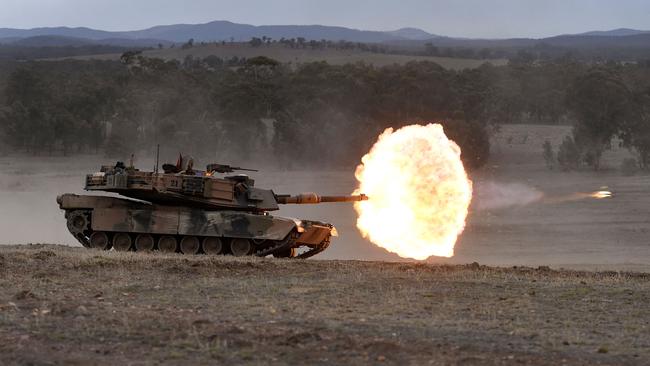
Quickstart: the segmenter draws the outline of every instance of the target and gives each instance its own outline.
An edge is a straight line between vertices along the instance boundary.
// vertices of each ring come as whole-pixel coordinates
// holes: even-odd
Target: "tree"
[[[543,152],[542,154],[546,165],[548,169],[552,170],[553,169],[555,165],[556,159],[552,146],[549,140],[545,140],[542,147],[543,147]]]
[[[489,137],[487,133],[486,127],[478,122],[472,122],[460,120],[450,120],[452,121],[442,123],[447,136],[461,147],[461,159],[466,168],[472,170],[479,168],[485,164],[489,157],[490,148]]]
[[[190,38],[186,43],[182,45],[182,49],[188,49],[193,47],[194,45],[194,39],[192,38]]]
[[[142,51],[128,51],[123,53],[120,57],[120,62],[128,66],[136,64],[137,62],[141,57]]]
[[[571,87],[567,97],[567,103],[575,118],[574,133],[574,141],[580,148],[584,154],[585,161],[595,170],[599,170],[602,153],[611,146],[611,139],[620,131],[626,120],[630,116],[631,100],[630,92],[616,73],[610,70],[597,68],[578,78]]]
[[[5,115],[5,120],[7,139],[14,148],[20,149],[25,148],[33,153],[37,153],[43,150],[52,148],[52,136],[50,115],[51,101],[44,75],[33,68],[18,68],[9,76],[5,93],[10,109]]]
[[[425,45],[425,54],[433,56],[437,56],[439,52],[438,48],[435,46],[430,42],[426,42]]]
[[[263,44],[263,40],[257,37],[252,37],[249,43],[251,46],[252,47],[259,47]]]
[[[581,158],[582,154],[579,147],[571,136],[566,136],[561,144],[558,149],[557,157],[557,161],[560,167],[564,170],[574,170],[579,168],[581,163]]]
[[[622,127],[621,136],[624,145],[637,153],[639,164],[644,170],[650,168],[650,87],[646,90],[633,93],[633,106],[632,117],[626,120]]]

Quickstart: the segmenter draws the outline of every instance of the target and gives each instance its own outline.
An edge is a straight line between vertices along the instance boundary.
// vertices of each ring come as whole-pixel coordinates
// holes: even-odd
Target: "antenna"
[[[158,174],[159,170],[159,160],[160,144],[157,144],[156,158],[155,173]]]

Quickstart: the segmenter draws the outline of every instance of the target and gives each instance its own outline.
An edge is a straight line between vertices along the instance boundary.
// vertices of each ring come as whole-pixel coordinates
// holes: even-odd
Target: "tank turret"
[[[60,208],[65,210],[68,228],[82,245],[101,249],[130,250],[157,250],[167,252],[248,255],[308,258],[327,248],[331,236],[336,236],[336,229],[328,223],[271,216],[269,212],[278,210],[282,204],[315,204],[331,202],[353,202],[367,199],[366,195],[336,196],[322,196],[312,193],[305,193],[294,196],[275,193],[272,189],[257,188],[253,179],[243,174],[219,177],[217,174],[256,170],[221,164],[208,164],[205,170],[194,170],[191,158],[183,171],[181,157],[178,164],[163,164],[163,173],[156,171],[142,171],[119,162],[112,166],[103,166],[100,171],[86,176],[85,190],[115,193],[128,198],[64,194],[56,198]]]
[[[279,204],[312,204],[334,202],[352,202],[367,199],[364,195],[352,196],[319,196],[314,193],[305,193],[294,196],[288,195],[277,195],[270,189],[255,188],[255,181],[247,175],[241,174],[219,178],[216,173],[230,173],[240,170],[257,171],[221,164],[208,164],[206,171],[192,170],[186,170],[176,173],[165,173],[145,172],[132,168],[128,168],[119,162],[113,167],[104,166],[99,172],[87,175],[85,189],[89,191],[105,191],[119,194],[127,197],[163,205],[173,205],[214,210],[239,210],[255,212],[265,212],[279,210]]]

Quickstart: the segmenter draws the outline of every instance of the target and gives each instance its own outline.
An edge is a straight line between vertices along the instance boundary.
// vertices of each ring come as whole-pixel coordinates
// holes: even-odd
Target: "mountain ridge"
[[[0,28],[0,39],[16,39],[40,36],[56,36],[78,38],[83,38],[96,41],[107,39],[140,39],[155,40],[179,43],[185,42],[191,38],[198,42],[223,41],[247,41],[254,37],[270,37],[274,39],[301,37],[310,40],[319,40],[324,39],[332,41],[342,40],[356,42],[376,43],[400,41],[417,41],[436,40],[442,38],[451,39],[478,40],[478,38],[452,37],[430,33],[421,29],[412,27],[406,27],[390,31],[363,30],[339,26],[315,25],[255,25],[236,23],[224,20],[216,20],[211,22],[196,24],[183,24],[159,25],[139,30],[123,31],[108,31],[84,27],[41,27],[28,29],[6,28]],[[643,34],[650,34],[650,31],[625,28],[620,28],[607,31],[591,31],[575,34],[567,34],[541,38],[528,38],[482,39],[489,41],[524,39],[537,40],[551,39],[559,37],[572,36],[622,37]]]
[[[175,42],[185,42],[191,38],[197,41],[246,41],[253,37],[271,37],[275,39],[300,37],[319,40],[324,39],[333,41],[344,40],[358,42],[382,42],[392,40],[407,39],[386,32],[363,30],[335,26],[313,25],[264,25],[258,26],[235,23],[228,21],[213,21],[208,23],[196,24],[183,24],[161,25],[139,30],[129,31],[106,31],[82,27],[43,27],[28,29],[0,28],[0,38],[25,38],[37,36],[59,36],[91,39],[96,40],[113,38],[136,39],[157,39]]]
[[[619,28],[605,31],[592,31],[576,34],[573,35],[582,36],[629,36],[633,35],[646,34],[650,33],[650,31],[645,30],[641,30],[626,28]]]

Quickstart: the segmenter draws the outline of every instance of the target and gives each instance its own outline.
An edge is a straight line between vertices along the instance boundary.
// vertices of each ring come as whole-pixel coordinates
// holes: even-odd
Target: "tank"
[[[366,195],[334,196],[322,196],[312,193],[295,195],[277,194],[272,190],[255,187],[255,181],[245,174],[226,175],[240,171],[256,171],[222,164],[208,164],[205,170],[194,170],[191,159],[185,166],[180,157],[176,165],[164,164],[163,171],[142,171],[118,162],[114,165],[101,167],[100,171],[86,176],[84,190],[117,194],[123,196],[63,194],[57,197],[57,202],[65,214],[69,231],[84,247],[106,250],[127,251],[156,251],[172,253],[247,256],[270,256],[288,258],[309,258],[328,248],[332,236],[338,236],[333,224],[312,220],[292,218],[270,215],[284,204],[317,204],[331,202],[353,202],[367,199]]]

